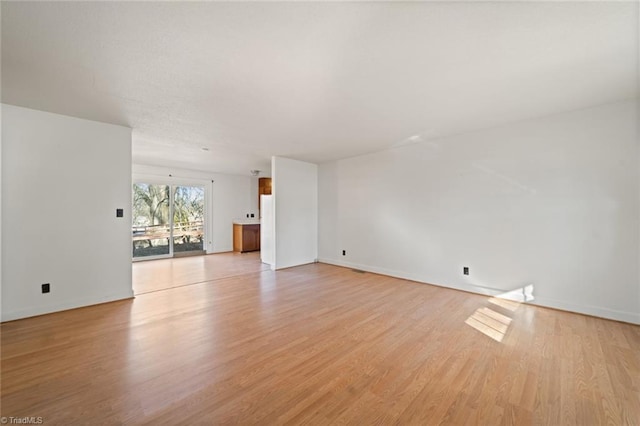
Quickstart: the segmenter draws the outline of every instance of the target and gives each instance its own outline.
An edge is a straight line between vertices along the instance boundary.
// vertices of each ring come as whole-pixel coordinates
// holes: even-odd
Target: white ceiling
[[[314,162],[322,162],[428,139],[637,96],[638,30],[638,2],[527,2],[331,3],[37,2],[2,2],[2,102],[133,127],[133,162],[249,175],[251,169],[268,170],[272,154]]]

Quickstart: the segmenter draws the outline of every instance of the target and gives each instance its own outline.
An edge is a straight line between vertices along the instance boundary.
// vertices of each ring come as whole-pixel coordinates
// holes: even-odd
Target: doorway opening
[[[157,184],[141,182],[133,184],[132,253],[133,260],[144,260],[183,256],[188,255],[204,254],[205,228],[205,207],[206,203],[204,186],[196,185],[179,185]]]

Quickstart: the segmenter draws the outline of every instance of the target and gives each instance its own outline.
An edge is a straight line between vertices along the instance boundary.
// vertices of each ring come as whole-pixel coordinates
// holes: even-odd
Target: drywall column
[[[272,157],[272,190],[275,220],[275,270],[314,262],[317,258],[317,250],[318,232],[317,225],[318,189],[317,182],[318,172],[317,165],[305,162],[279,157]]]
[[[2,317],[3,321],[132,297],[131,240],[131,129],[117,126],[2,104]],[[50,293],[43,294],[41,286],[45,283],[50,284]],[[123,209],[123,217],[116,217],[116,209]]]

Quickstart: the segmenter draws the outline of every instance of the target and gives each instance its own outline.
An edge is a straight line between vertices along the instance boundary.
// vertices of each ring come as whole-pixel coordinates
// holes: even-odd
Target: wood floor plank
[[[204,424],[423,424],[516,424],[640,424],[640,326],[563,312],[317,263],[275,272],[260,264],[258,253],[231,254],[135,263],[134,276],[139,295],[133,299],[5,323],[1,324],[1,416],[42,416],[45,424],[147,424],[151,425]]]

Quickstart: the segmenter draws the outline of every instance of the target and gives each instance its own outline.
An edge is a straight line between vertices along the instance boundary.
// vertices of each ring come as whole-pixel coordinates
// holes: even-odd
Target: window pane
[[[174,225],[173,231],[174,239],[174,253],[204,250],[203,236],[204,232],[204,187],[196,186],[176,186],[174,194],[174,211],[173,215]]]
[[[137,258],[151,256],[168,255],[170,251],[169,242],[170,235],[169,214],[170,188],[166,185],[154,185],[136,182],[133,186],[133,219],[132,224],[133,246],[133,257]]]

